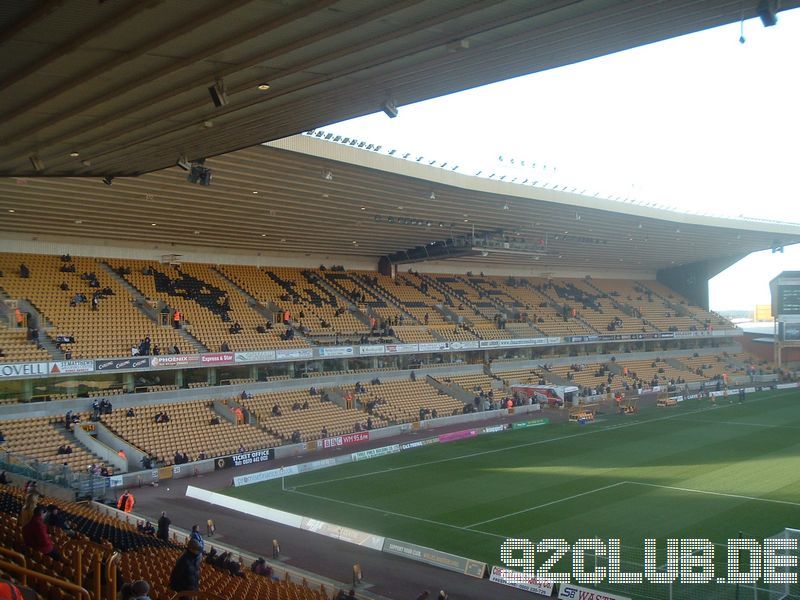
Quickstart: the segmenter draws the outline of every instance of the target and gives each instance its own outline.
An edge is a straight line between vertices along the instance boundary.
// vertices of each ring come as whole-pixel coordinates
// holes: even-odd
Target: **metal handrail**
[[[88,600],[92,600],[90,594],[86,589],[68,581],[64,580],[8,562],[0,560],[0,569],[4,572],[14,574],[22,579],[22,585],[26,585],[29,578],[45,582],[65,590],[73,594],[73,597]]]

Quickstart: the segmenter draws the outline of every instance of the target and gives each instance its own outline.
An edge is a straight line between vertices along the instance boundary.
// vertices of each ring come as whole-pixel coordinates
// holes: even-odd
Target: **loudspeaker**
[[[228,101],[223,82],[218,80],[215,84],[209,87],[208,90],[214,104],[216,108],[222,107],[228,104]]]

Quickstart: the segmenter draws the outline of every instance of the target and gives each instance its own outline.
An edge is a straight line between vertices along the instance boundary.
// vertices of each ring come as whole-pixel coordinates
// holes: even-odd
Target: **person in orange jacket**
[[[133,508],[135,501],[134,496],[128,490],[124,490],[126,491],[119,497],[117,504],[117,508],[125,512],[131,512]]]

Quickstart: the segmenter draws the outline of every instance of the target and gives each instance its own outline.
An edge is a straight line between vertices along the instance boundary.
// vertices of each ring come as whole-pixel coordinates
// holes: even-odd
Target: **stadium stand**
[[[1,446],[4,451],[23,456],[41,463],[49,463],[53,469],[58,470],[65,466],[72,472],[86,472],[91,465],[104,466],[112,473],[113,468],[107,465],[98,457],[82,446],[73,435],[66,431],[64,419],[49,417],[37,417],[24,419],[13,419],[2,422],[2,430],[7,442]],[[58,449],[68,445],[71,449],[70,453],[60,454]],[[79,415],[81,422],[87,422],[89,417],[88,413]]]
[[[51,358],[46,349],[42,348],[37,348],[35,343],[28,340],[27,328],[11,328],[0,320],[0,361],[5,362],[33,362],[46,361]]]
[[[102,416],[102,420],[114,433],[165,465],[173,464],[176,452],[185,453],[194,461],[202,451],[208,458],[239,452],[242,446],[250,450],[274,446],[278,440],[268,433],[246,424],[234,424],[219,416],[213,409],[210,401],[162,404],[134,407],[135,417],[126,416],[127,409],[117,409],[108,414]],[[167,413],[169,422],[156,423],[155,418],[158,413]],[[211,424],[215,416],[219,424]]]
[[[323,392],[330,395],[341,391],[319,389],[317,394],[312,395],[309,389],[254,394],[253,398],[242,400],[242,404],[256,416],[263,427],[284,442],[291,442],[294,433],[297,441],[309,441],[329,436],[342,435],[356,430],[356,423],[365,430],[368,416],[364,411],[355,408],[355,401],[351,409],[343,408],[331,400],[325,401]],[[384,419],[372,419],[374,429],[385,425]],[[323,435],[323,426],[327,431],[327,435]],[[278,411],[272,411],[277,405]]]
[[[0,281],[0,289],[12,298],[29,300],[48,322],[39,335],[45,334],[55,342],[60,335],[74,338],[74,342],[62,345],[62,349],[71,352],[73,358],[113,356],[130,356],[132,346],[137,346],[144,337],[149,336],[153,344],[168,349],[177,346],[181,352],[188,352],[190,347],[183,338],[167,328],[160,327],[136,307],[127,291],[95,259],[75,257],[68,264],[56,256],[12,254],[0,254],[0,267],[6,275]],[[98,300],[96,310],[91,307],[93,294],[104,291],[111,292]],[[19,268],[24,263],[30,272],[27,278],[20,277]]]
[[[366,385],[366,400],[360,400],[371,410],[371,414],[376,415],[390,424],[404,423],[439,416],[448,416],[462,413],[465,405],[423,381],[393,380],[389,379]]]
[[[404,273],[393,278],[373,272],[191,263],[172,265],[151,261],[70,257],[69,263],[56,256],[1,254],[0,267],[7,274],[0,282],[0,289],[11,298],[28,300],[47,320],[41,334],[55,341],[58,336],[73,336],[76,341],[58,346],[75,358],[125,356],[146,337],[164,353],[176,346],[181,353],[196,351],[249,350],[267,348],[293,348],[347,341],[364,343],[371,334],[407,343],[597,334],[612,331],[623,333],[698,330],[733,326],[720,317],[694,306],[656,281],[517,278],[513,277]],[[9,361],[47,360],[49,353],[5,323],[0,328],[0,346]],[[19,277],[19,265],[28,265],[29,277]],[[173,327],[176,309],[183,331]],[[102,292],[93,311],[92,296]],[[141,306],[136,298],[143,296],[149,306]],[[132,286],[140,296],[133,294],[122,281]]]
[[[85,589],[92,589],[94,562],[90,558],[97,552],[103,564],[110,562],[116,564],[111,558],[115,552],[119,553],[119,569],[117,573],[127,583],[144,578],[151,586],[150,597],[155,599],[170,598],[175,594],[169,588],[170,573],[182,550],[175,540],[165,541],[138,531],[136,525],[102,514],[90,506],[46,496],[40,499],[40,504],[47,506],[54,505],[62,512],[74,533],[70,535],[59,528],[50,527],[50,534],[62,557],[60,561],[25,547],[15,520],[25,498],[23,491],[10,485],[1,485],[0,490],[0,512],[5,516],[0,522],[0,547],[22,556],[30,568],[58,579],[82,584]],[[312,590],[307,585],[291,582],[287,577],[281,580],[252,573],[239,556],[231,558],[240,564],[239,575],[234,575],[229,569],[211,565],[204,561],[200,571],[200,591],[220,593],[233,600],[247,600],[251,598],[264,598],[270,600],[328,600],[324,589]],[[32,578],[27,582],[45,599],[65,600],[76,597],[64,593],[51,584]]]

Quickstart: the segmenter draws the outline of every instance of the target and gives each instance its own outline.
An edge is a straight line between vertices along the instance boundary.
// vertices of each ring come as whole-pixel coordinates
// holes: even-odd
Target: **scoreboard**
[[[779,284],[777,287],[777,315],[800,315],[800,285],[783,285]]]

